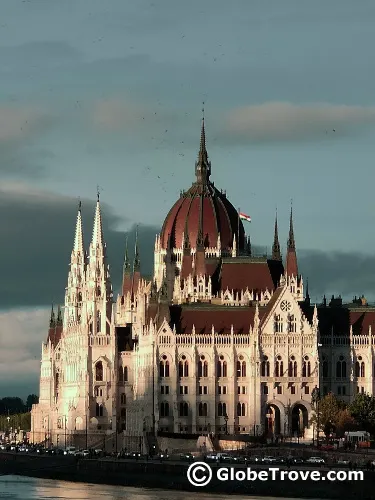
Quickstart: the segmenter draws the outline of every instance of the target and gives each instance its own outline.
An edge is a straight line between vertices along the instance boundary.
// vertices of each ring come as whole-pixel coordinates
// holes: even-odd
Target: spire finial
[[[101,201],[100,200],[100,187],[101,186],[97,185],[97,202]]]
[[[78,210],[81,211],[82,205],[82,203],[80,197],[79,196],[78,201],[79,199]]]
[[[197,182],[201,184],[205,184],[208,182],[211,172],[211,165],[209,161],[206,147],[205,124],[205,119],[204,104],[203,102],[202,113],[201,135],[200,138],[200,146],[198,155],[198,159],[195,165],[195,170],[197,178]]]
[[[278,225],[277,210],[277,206],[276,209],[275,223],[274,230],[274,238],[272,250],[272,260],[281,260],[281,253],[279,241],[278,232]]]
[[[291,200],[290,219],[289,237],[288,240],[288,249],[293,250],[295,250],[294,227],[293,229],[293,209],[292,198]]]
[[[129,271],[130,266],[128,254],[128,234],[126,234],[125,248],[124,261],[123,266],[123,270],[124,274],[128,271]]]
[[[138,240],[138,236],[139,226],[137,223],[136,227],[135,240],[135,249],[133,267],[133,271],[139,271],[140,269],[140,260],[139,255]]]
[[[53,303],[52,303],[50,319],[50,328],[51,328],[55,326],[56,326],[55,320],[54,305]]]

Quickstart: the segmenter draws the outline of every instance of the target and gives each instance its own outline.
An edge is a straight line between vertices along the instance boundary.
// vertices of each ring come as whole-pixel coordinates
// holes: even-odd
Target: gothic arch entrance
[[[303,437],[305,433],[305,430],[308,426],[308,412],[306,408],[303,404],[296,404],[292,410],[292,416],[291,414],[292,420],[291,425],[292,435],[298,437]]]
[[[265,423],[265,427],[266,435],[270,436],[271,435],[279,435],[281,430],[280,421],[280,409],[274,404],[269,404],[266,406]]]

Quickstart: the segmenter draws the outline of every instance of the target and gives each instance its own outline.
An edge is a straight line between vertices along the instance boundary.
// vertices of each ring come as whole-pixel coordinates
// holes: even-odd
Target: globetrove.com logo
[[[323,472],[315,470],[282,470],[279,468],[270,468],[267,470],[255,470],[250,468],[242,469],[236,469],[232,467],[223,467],[215,470],[216,479],[223,482],[228,481],[267,481],[286,480],[292,481],[303,480],[340,482],[345,481],[357,481],[364,480],[364,475],[363,471],[331,471]],[[187,478],[190,484],[196,487],[205,487],[212,481],[214,473],[211,467],[206,462],[197,462],[190,465],[187,471]]]

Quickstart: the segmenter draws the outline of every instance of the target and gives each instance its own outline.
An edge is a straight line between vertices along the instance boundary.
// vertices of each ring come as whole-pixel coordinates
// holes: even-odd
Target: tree
[[[375,398],[370,396],[367,394],[357,394],[355,398],[349,407],[350,414],[355,420],[361,429],[369,432],[374,435],[375,431]]]
[[[24,403],[21,398],[17,397],[4,397],[1,401],[0,407],[1,411],[1,414],[5,415],[6,414],[12,414],[21,413],[25,411],[25,407]]]
[[[33,404],[38,404],[39,400],[39,397],[35,394],[29,394],[26,400],[26,405],[27,411],[30,411],[32,407]]]
[[[340,429],[341,422],[344,417],[345,405],[342,401],[336,398],[333,393],[329,393],[329,394],[323,397],[317,404],[317,413],[320,415],[316,415],[310,420],[315,423],[319,422],[319,430],[325,434],[327,438],[330,434],[335,432]]]
[[[336,434],[340,437],[344,436],[345,432],[356,430],[358,426],[355,420],[347,408],[339,411],[336,418]]]

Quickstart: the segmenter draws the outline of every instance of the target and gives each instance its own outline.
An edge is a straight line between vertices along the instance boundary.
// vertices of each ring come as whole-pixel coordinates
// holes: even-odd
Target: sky
[[[295,233],[300,269],[309,283],[311,299],[320,301],[323,295],[341,294],[349,299],[360,294],[375,300],[375,223],[374,178],[375,108],[373,48],[375,41],[375,4],[372,0],[359,2],[290,0],[262,2],[243,0],[178,1],[68,0],[2,0],[0,24],[0,211],[0,266],[0,397],[38,392],[41,343],[46,339],[50,303],[63,303],[78,200],[82,199],[86,246],[91,236],[96,192],[99,185],[114,290],[119,287],[126,232],[134,236],[134,226],[139,223],[142,270],[151,275],[154,238],[181,189],[187,189],[193,181],[204,101],[207,144],[215,186],[225,189],[234,206],[253,217],[247,231],[259,251],[270,251],[276,209],[279,220],[280,239],[285,255],[291,200],[293,204]]]

